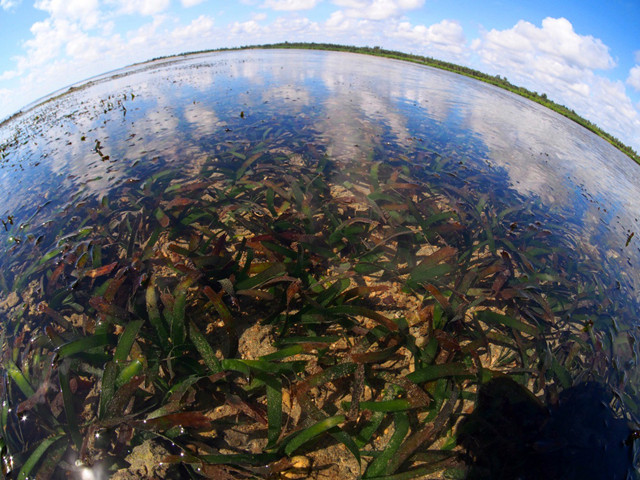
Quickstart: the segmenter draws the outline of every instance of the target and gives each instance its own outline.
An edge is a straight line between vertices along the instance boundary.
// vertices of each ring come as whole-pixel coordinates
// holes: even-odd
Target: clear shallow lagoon
[[[188,433],[169,431],[177,425],[202,429],[194,417],[164,417],[229,405],[229,389],[238,388],[266,412],[268,426],[248,452],[267,466],[310,446],[291,439],[315,422],[331,422],[335,441],[360,452],[362,471],[370,477],[436,466],[452,473],[465,470],[454,456],[458,421],[473,410],[477,385],[506,374],[553,411],[559,393],[590,380],[608,385],[606,401],[617,418],[638,418],[637,324],[639,276],[640,169],[633,161],[584,128],[526,99],[465,77],[405,62],[353,54],[290,50],[249,50],[196,55],[138,65],[89,82],[26,112],[0,128],[0,247],[0,317],[3,322],[5,455],[15,456],[14,473],[33,457],[38,468],[57,472],[83,468],[123,469],[123,451],[149,440],[194,457],[182,469],[204,468],[215,455],[238,453],[239,446],[208,443],[204,453],[192,450]],[[363,402],[390,402],[389,389],[408,406],[387,413],[395,432],[410,431],[406,440],[373,442],[377,407],[363,403],[358,416],[349,404],[360,387]],[[450,418],[425,445],[441,456],[425,460],[408,440],[447,411]],[[303,393],[311,378],[321,387],[343,392],[327,403]],[[247,333],[257,321],[272,327],[259,354]],[[277,393],[297,398],[303,413],[276,412]],[[35,459],[31,437],[52,439],[50,448]],[[202,377],[240,370],[242,375],[202,386]],[[401,459],[391,468],[368,453],[377,449]],[[171,404],[169,397],[178,388],[193,392],[194,399]],[[15,411],[39,417],[39,425],[25,426]],[[139,422],[163,417],[168,425],[145,429]],[[102,431],[112,440],[103,444],[81,438]],[[200,338],[211,344],[217,360],[208,359]],[[81,388],[74,402],[55,397]],[[430,398],[414,405],[415,386]],[[46,457],[63,460],[63,467],[46,466]],[[214,428],[221,428],[217,416],[206,413]],[[301,349],[289,355],[280,353],[291,345]],[[258,357],[272,366],[249,364]],[[229,338],[216,347],[215,336]],[[133,432],[122,437],[123,424]]]

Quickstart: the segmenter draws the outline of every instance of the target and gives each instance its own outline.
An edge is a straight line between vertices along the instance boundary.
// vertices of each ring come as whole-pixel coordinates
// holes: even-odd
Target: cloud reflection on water
[[[34,110],[22,124],[34,130],[20,154],[25,165],[40,158],[40,166],[22,175],[35,187],[20,186],[26,191],[10,196],[4,206],[7,212],[18,208],[21,202],[41,200],[52,183],[70,192],[80,184],[86,197],[98,197],[140,171],[134,162],[171,161],[190,161],[205,155],[213,143],[226,141],[225,132],[233,130],[234,122],[274,121],[287,117],[292,129],[305,125],[312,128],[314,142],[324,146],[328,155],[343,161],[358,161],[377,149],[383,152],[385,140],[410,151],[414,136],[432,148],[456,149],[455,141],[479,153],[486,169],[504,169],[506,186],[523,197],[537,199],[552,211],[572,215],[566,233],[587,251],[598,251],[607,262],[639,264],[636,243],[625,246],[626,238],[638,227],[634,212],[640,211],[640,174],[628,158],[586,130],[548,110],[505,91],[453,74],[402,62],[351,54],[292,51],[244,51],[195,56],[157,68],[145,65],[110,80],[102,80]],[[15,172],[0,171],[0,188],[10,192]],[[39,114],[46,118],[46,128],[36,128],[27,121]],[[625,273],[636,278],[631,282],[640,288],[636,267]],[[100,142],[100,156],[96,150],[96,141]]]

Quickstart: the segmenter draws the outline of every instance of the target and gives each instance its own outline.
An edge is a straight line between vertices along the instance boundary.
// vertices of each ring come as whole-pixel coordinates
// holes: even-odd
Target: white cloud
[[[24,45],[27,51],[27,55],[18,58],[18,72],[23,72],[34,67],[42,65],[55,58],[59,55],[63,46],[76,35],[79,31],[75,24],[64,20],[54,20],[48,19],[41,22],[37,22],[32,25],[31,30],[33,38],[26,41]]]
[[[17,58],[17,66],[16,73],[6,72],[1,75],[3,79],[29,72],[34,72],[48,63],[60,59],[65,53],[70,60],[80,60],[96,63],[114,47],[112,36],[91,36],[80,28],[80,22],[75,22],[64,19],[50,19],[33,24],[31,30],[33,37],[23,43],[27,54]]]
[[[358,20],[351,17],[347,17],[342,10],[337,10],[332,13],[325,23],[325,25],[330,32],[343,32],[352,31],[358,24]],[[361,21],[361,24],[366,23]]]
[[[456,54],[462,54],[466,46],[466,41],[462,27],[457,21],[445,20],[427,27],[424,25],[412,25],[408,22],[403,22],[399,23],[389,32],[389,36],[405,40],[420,47],[423,51],[437,50],[442,50]]]
[[[269,24],[261,25],[255,18],[244,22],[235,22],[226,28],[232,35],[226,37],[226,43],[232,45],[237,44],[241,44],[245,45],[251,43],[256,44],[289,41],[317,41],[328,38],[323,34],[319,25],[305,17],[293,16],[281,17]]]
[[[282,17],[277,19],[270,25],[270,29],[273,33],[278,41],[283,41],[288,39],[288,35],[295,39],[305,39],[322,38],[323,34],[322,30],[318,24],[305,17],[282,18]]]
[[[0,0],[0,7],[5,10],[11,10],[18,6],[21,2],[23,0]]]
[[[250,20],[245,22],[235,22],[229,26],[229,30],[230,30],[232,34],[244,36],[249,35],[256,35],[261,33],[261,28],[259,24],[254,20]]]
[[[640,149],[640,105],[634,105],[626,93],[623,82],[613,81],[599,76],[592,88],[592,94],[588,97],[577,98],[574,108],[578,113],[591,120],[607,132],[615,136],[639,152]]]
[[[28,85],[32,82],[39,83],[47,78],[44,69],[50,69],[52,65],[61,65],[65,55],[70,59],[90,61],[102,56],[104,50],[109,48],[108,29],[101,28],[102,32],[107,35],[102,38],[90,37],[86,32],[99,24],[100,15],[98,0],[36,0],[34,7],[45,12],[49,15],[45,20],[34,23],[30,28],[31,38],[22,42],[23,53],[14,57],[15,68],[4,72],[0,76],[0,80],[9,80],[18,77],[21,84]],[[62,86],[51,82],[50,88]],[[33,93],[24,97],[32,98]],[[82,71],[80,66],[76,71]],[[30,88],[25,92],[31,92]]]
[[[640,129],[640,114],[625,91],[622,81],[613,81],[596,71],[612,68],[615,64],[607,46],[600,40],[590,36],[584,36],[575,32],[570,22],[563,18],[545,18],[540,28],[521,19],[511,30],[491,30],[472,42],[472,47],[485,65],[479,69],[506,76],[514,83],[530,89],[548,94],[551,99],[566,106],[637,149],[640,144],[638,133]],[[632,70],[627,83],[632,86],[636,84],[636,75],[640,76],[640,67],[637,74]]]
[[[542,21],[541,29],[521,19],[513,28],[506,30],[491,30],[482,37],[474,42],[473,46],[486,63],[504,66],[515,64],[524,65],[534,65],[538,60],[550,58],[561,64],[574,69],[606,69],[611,68],[616,64],[609,54],[609,49],[602,41],[591,36],[583,36],[576,33],[571,23],[562,17],[557,19],[548,17]]]
[[[195,6],[201,3],[206,0],[181,0],[181,4],[186,8],[190,7]]]
[[[630,70],[628,79],[627,80],[627,84],[631,86],[633,88],[638,91],[640,91],[640,65],[636,65]]]
[[[201,15],[190,23],[189,25],[175,28],[171,33],[172,38],[176,40],[186,40],[199,38],[210,35],[214,25],[213,19],[205,15]]]
[[[128,32],[127,37],[127,45],[131,47],[134,46],[137,48],[144,48],[149,51],[156,47],[158,47],[166,42],[166,35],[164,35],[160,32],[160,28],[167,19],[165,16],[157,15],[153,17],[152,22],[143,25],[136,30]],[[153,46],[151,45],[157,43]]]
[[[406,10],[419,8],[424,4],[424,0],[333,0],[333,4],[343,7],[358,9],[362,9],[377,4],[381,5],[384,4],[393,5],[394,7]]]
[[[311,9],[316,7],[320,0],[267,0],[263,3],[262,7],[266,8],[270,8],[274,10],[285,11],[289,11],[306,10]]]
[[[98,4],[98,0],[39,0],[34,3],[35,8],[45,11],[50,14],[50,17],[55,20],[79,21],[86,28],[91,28],[97,24],[99,17]]]
[[[572,108],[582,115],[598,124],[603,129],[633,146],[635,150],[640,150],[640,114],[626,93],[624,85],[621,81],[615,81],[599,76],[595,76],[590,83],[590,96],[577,95],[570,100]]]
[[[115,3],[119,8],[119,13],[128,14],[139,14],[145,16],[155,15],[162,12],[168,8],[170,4],[170,0],[109,0],[110,3]]]
[[[18,76],[19,74],[20,73],[16,70],[8,70],[3,72],[0,75],[0,81],[5,81],[10,80]]]
[[[111,20],[107,21],[103,21],[100,26],[100,27],[102,34],[107,36],[111,34],[114,30],[116,26],[115,22]]]
[[[333,42],[373,46],[378,45],[390,48],[454,61],[466,57],[467,43],[462,26],[457,21],[445,20],[429,26],[423,25],[413,25],[409,22],[390,19],[382,24],[375,20],[350,17],[341,9],[333,12],[322,26],[322,33]]]
[[[3,103],[9,103],[9,102],[12,98],[14,94],[12,90],[4,88],[0,88],[0,101]],[[2,118],[1,115],[0,118]]]
[[[404,11],[419,8],[424,4],[424,0],[332,0],[335,5],[346,8],[344,14],[349,17],[369,19],[372,20],[383,20],[401,15]]]
[[[65,49],[66,54],[73,60],[85,62],[93,62],[97,58],[103,57],[104,53],[109,51],[114,39],[119,37],[110,38],[90,36],[83,32],[79,32],[66,42]]]
[[[520,20],[511,30],[492,30],[472,42],[472,47],[479,55],[484,64],[489,66],[489,71],[504,75],[529,88],[541,89],[544,93],[557,93],[560,99],[566,96],[571,98],[575,93],[585,96],[590,95],[595,76],[594,70],[614,67],[614,62],[608,52],[608,48],[598,39],[575,33],[570,22],[563,18],[557,19],[545,18],[540,29],[529,22]]]
[[[319,41],[330,41],[334,43],[339,43],[353,45],[379,45],[385,41],[385,31],[378,22],[365,19],[359,19],[352,17],[347,17],[341,9],[332,13],[327,21],[316,26],[319,32]]]

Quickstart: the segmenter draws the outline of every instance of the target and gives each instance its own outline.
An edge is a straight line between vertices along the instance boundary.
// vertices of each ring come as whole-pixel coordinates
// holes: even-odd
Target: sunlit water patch
[[[585,472],[602,472],[614,479],[633,474],[634,426],[638,413],[637,329],[639,170],[631,160],[583,128],[532,102],[464,77],[398,61],[340,53],[255,50],[191,56],[133,67],[79,86],[6,123],[0,130],[0,316],[2,323],[1,445],[4,474],[19,476],[111,475],[202,476],[217,478],[325,476],[331,478],[379,477],[401,473],[408,479],[437,472],[448,477],[494,478],[499,470],[511,478],[584,478]]]

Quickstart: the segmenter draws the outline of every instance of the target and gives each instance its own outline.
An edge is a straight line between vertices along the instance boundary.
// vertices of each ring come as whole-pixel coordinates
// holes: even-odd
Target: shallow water
[[[2,129],[4,152],[0,182],[3,193],[2,219],[12,215],[17,225],[25,222],[56,191],[64,198],[76,195],[77,199],[98,198],[133,177],[142,179],[166,163],[178,161],[186,163],[220,142],[255,142],[271,126],[273,134],[286,129],[299,142],[311,142],[336,159],[360,160],[383,148],[388,156],[426,151],[464,162],[449,168],[461,181],[470,176],[489,191],[498,188],[510,197],[503,202],[539,203],[552,210],[573,234],[571,241],[597,250],[611,270],[624,277],[626,288],[637,288],[638,272],[634,267],[640,250],[635,241],[625,246],[628,235],[637,229],[639,171],[628,158],[580,126],[536,104],[505,91],[457,75],[403,62],[340,53],[249,51],[199,56],[124,70],[29,112]],[[99,141],[102,154],[111,157],[105,162],[94,149]],[[11,142],[18,131],[19,146]],[[314,135],[301,138],[308,129]]]
[[[12,291],[30,292],[32,304],[45,302],[63,314],[96,315],[92,308],[67,294],[82,283],[85,262],[90,262],[98,279],[103,256],[123,259],[108,249],[133,229],[130,246],[134,249],[136,216],[150,210],[163,228],[163,193],[148,194],[157,178],[171,178],[164,191],[204,179],[216,168],[260,178],[260,164],[282,166],[282,174],[307,175],[295,169],[299,158],[312,165],[326,158],[333,164],[332,185],[341,185],[346,195],[357,177],[385,165],[389,190],[413,199],[412,187],[397,187],[397,171],[406,182],[419,185],[443,211],[454,211],[456,236],[445,228],[424,237],[439,249],[454,247],[460,255],[455,277],[421,282],[418,273],[410,273],[407,285],[426,303],[431,282],[452,301],[490,307],[539,326],[547,342],[550,357],[537,356],[534,393],[542,395],[548,384],[562,388],[590,378],[606,383],[623,399],[614,408],[631,419],[637,417],[637,290],[640,286],[638,214],[640,210],[640,171],[633,161],[587,130],[537,104],[497,88],[458,75],[400,61],[343,53],[251,50],[197,55],[133,67],[87,83],[10,121],[0,129],[0,199],[0,250],[0,317],[6,326],[4,350],[9,351],[22,317],[40,318],[26,297],[6,303]],[[493,257],[507,265],[481,290],[458,291],[469,272],[483,272],[470,258]],[[420,245],[399,245],[391,261],[414,268]],[[409,227],[401,207],[386,205],[393,213],[388,225]],[[106,219],[118,223],[97,243]],[[573,344],[592,353],[590,358],[569,348]],[[300,207],[318,208],[323,201]],[[74,261],[64,260],[71,250]]]

